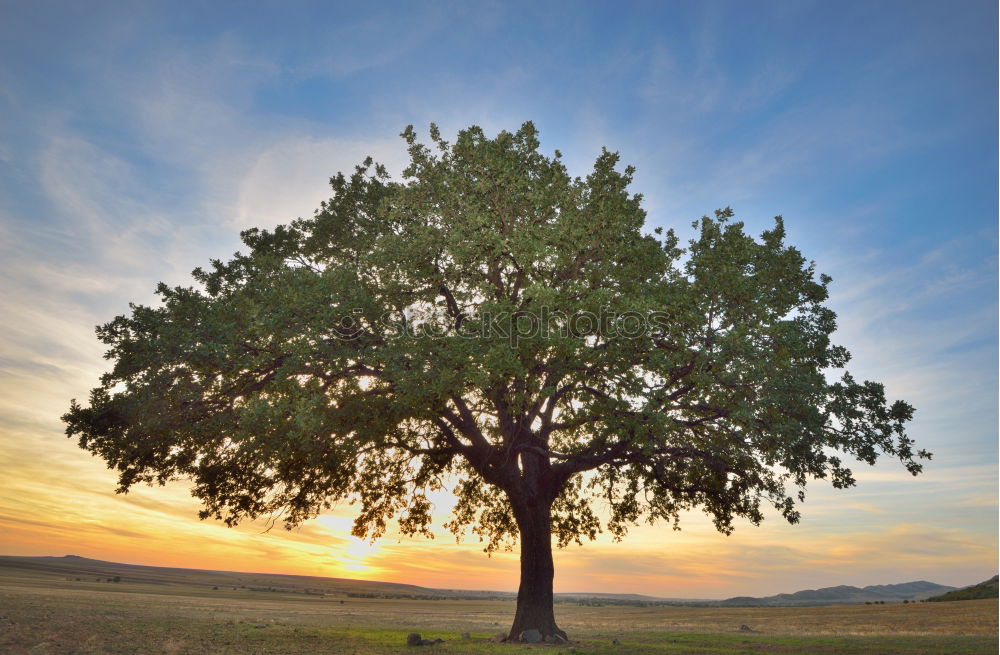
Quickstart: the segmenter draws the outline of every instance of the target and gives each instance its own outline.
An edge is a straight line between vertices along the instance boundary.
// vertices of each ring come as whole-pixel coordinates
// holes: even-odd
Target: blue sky
[[[155,282],[186,283],[190,269],[238,249],[238,230],[310,214],[326,196],[326,179],[371,154],[398,174],[405,164],[401,129],[437,122],[446,135],[475,123],[492,132],[535,121],[545,150],[561,149],[575,174],[583,174],[604,145],[638,168],[633,189],[644,194],[650,225],[674,226],[684,236],[691,220],[728,204],[757,233],[782,213],[792,242],[834,278],[831,306],[840,314],[840,341],[853,352],[852,372],[885,382],[889,393],[918,407],[911,434],[936,456],[919,479],[909,479],[889,462],[858,472],[859,488],[835,493],[815,483],[802,526],[743,528],[733,540],[711,534],[697,518],[684,533],[640,532],[634,544],[595,544],[564,553],[565,587],[601,586],[669,595],[769,593],[838,582],[839,571],[887,549],[906,565],[869,566],[852,584],[922,578],[965,585],[994,574],[997,544],[997,4],[967,0],[960,2],[379,3],[140,3],[0,2],[0,465],[14,473],[0,487],[1,552],[51,554],[74,524],[93,528],[88,554],[145,553],[148,563],[172,561],[151,545],[158,525],[169,524],[224,552],[253,568],[307,572],[322,558],[332,572],[346,559],[379,561],[354,574],[400,579],[399,553],[433,553],[418,543],[388,544],[378,553],[357,550],[333,514],[324,534],[259,535],[200,524],[182,487],[141,499],[114,497],[112,476],[62,436],[58,418],[72,397],[83,397],[105,367],[92,327],[151,297]],[[698,551],[759,568],[760,574],[706,574],[707,566],[674,571],[658,582],[628,565],[640,551],[650,558],[662,541],[697,560]],[[469,571],[509,570],[476,555],[474,544],[467,548]],[[427,582],[451,587],[449,573],[426,566]],[[117,535],[113,517],[124,516],[144,528]],[[205,547],[191,547],[187,563],[210,565]],[[73,514],[57,499],[88,493]],[[585,563],[599,555],[612,580]],[[918,540],[924,553],[905,550]]]

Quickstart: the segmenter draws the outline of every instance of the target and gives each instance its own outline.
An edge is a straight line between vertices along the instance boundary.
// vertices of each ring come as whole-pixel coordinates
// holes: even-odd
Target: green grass
[[[706,653],[859,654],[972,654],[996,652],[997,640],[989,637],[948,635],[920,636],[780,636],[685,633],[645,633],[623,638],[615,645],[609,639],[582,638],[567,646],[541,646],[497,644],[481,633],[473,633],[471,639],[463,640],[458,633],[448,631],[425,633],[427,637],[442,637],[445,643],[417,649],[404,646],[407,630],[381,630],[376,628],[338,629],[304,628],[286,624],[271,624],[264,627],[249,623],[221,626],[198,621],[161,618],[113,626],[103,623],[99,631],[79,633],[75,636],[48,634],[42,641],[10,642],[0,639],[0,646],[7,653],[90,653],[94,654],[183,653],[257,654],[294,653],[338,653],[358,655],[376,655],[407,652],[456,653],[524,653],[538,651],[578,655]]]

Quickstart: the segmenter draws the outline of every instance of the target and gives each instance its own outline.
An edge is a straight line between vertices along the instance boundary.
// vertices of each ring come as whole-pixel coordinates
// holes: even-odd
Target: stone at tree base
[[[569,643],[567,639],[558,634],[546,635],[543,642],[547,643],[560,644],[564,644]]]
[[[531,629],[523,631],[520,635],[520,641],[528,643],[540,643],[543,637],[540,631],[536,629]]]

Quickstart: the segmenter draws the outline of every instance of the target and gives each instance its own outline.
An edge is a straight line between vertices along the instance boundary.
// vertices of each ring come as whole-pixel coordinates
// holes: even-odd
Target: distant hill
[[[591,601],[598,603],[639,605],[646,604],[705,604],[715,603],[719,601],[712,599],[702,599],[667,597],[656,597],[639,594],[584,592],[560,592],[554,594],[556,602],[568,602]]]
[[[863,603],[867,601],[877,601],[896,602],[922,600],[941,593],[950,591],[956,588],[923,581],[886,585],[874,585],[861,588],[844,585],[759,598],[751,597],[733,597],[720,602],[723,606],[788,606],[850,604]]]
[[[73,555],[32,557],[14,556],[0,556],[0,574],[16,575],[21,574],[50,576],[71,580],[104,581],[118,577],[122,583],[161,585],[190,585],[208,588],[225,587],[269,592],[306,593],[345,597],[372,597],[424,599],[467,599],[516,600],[516,593],[500,591],[441,589],[407,584],[325,577],[219,571],[134,565],[97,560]],[[573,602],[585,600],[612,604],[616,603],[635,604],[675,602],[690,602],[690,599],[667,599],[634,594],[592,593],[555,593],[557,602]]]
[[[968,587],[962,588],[939,595],[926,599],[931,602],[938,602],[981,599],[992,598],[1000,598],[1000,576],[995,576],[988,580]]]
[[[324,577],[220,571],[135,565],[96,560],[73,555],[60,557],[40,557],[0,556],[0,573],[26,572],[72,579],[93,580],[99,578],[104,580],[118,576],[122,583],[132,583],[158,585],[188,585],[208,587],[234,587],[257,591],[296,593],[309,593],[344,596],[380,596],[398,598],[514,598],[516,594],[505,592],[436,589],[407,584]]]
[[[0,556],[0,576],[54,577],[63,580],[105,581],[119,578],[121,584],[182,585],[208,588],[225,587],[257,592],[300,593],[340,597],[372,597],[410,599],[515,600],[516,592],[431,588],[408,584],[312,576],[221,571],[123,564],[67,555],[34,557]],[[900,602],[904,600],[920,600],[950,592],[956,588],[923,581],[892,585],[879,585],[862,588],[839,586],[760,598],[736,597],[721,601],[701,599],[656,597],[637,594],[575,592],[555,594],[557,602],[642,605],[651,604],[691,604],[715,606],[780,606],[848,604],[872,601]],[[982,585],[992,584],[992,596],[974,597],[997,597],[997,577]],[[967,592],[971,587],[954,593]]]

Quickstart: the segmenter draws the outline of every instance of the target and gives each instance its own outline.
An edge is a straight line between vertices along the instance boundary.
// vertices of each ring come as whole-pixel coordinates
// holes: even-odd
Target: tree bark
[[[568,639],[566,633],[557,627],[554,616],[553,595],[554,569],[551,540],[551,508],[549,503],[528,504],[514,503],[514,511],[520,534],[521,554],[520,558],[521,570],[515,617],[507,641],[518,641],[523,631],[538,630],[547,641]]]

